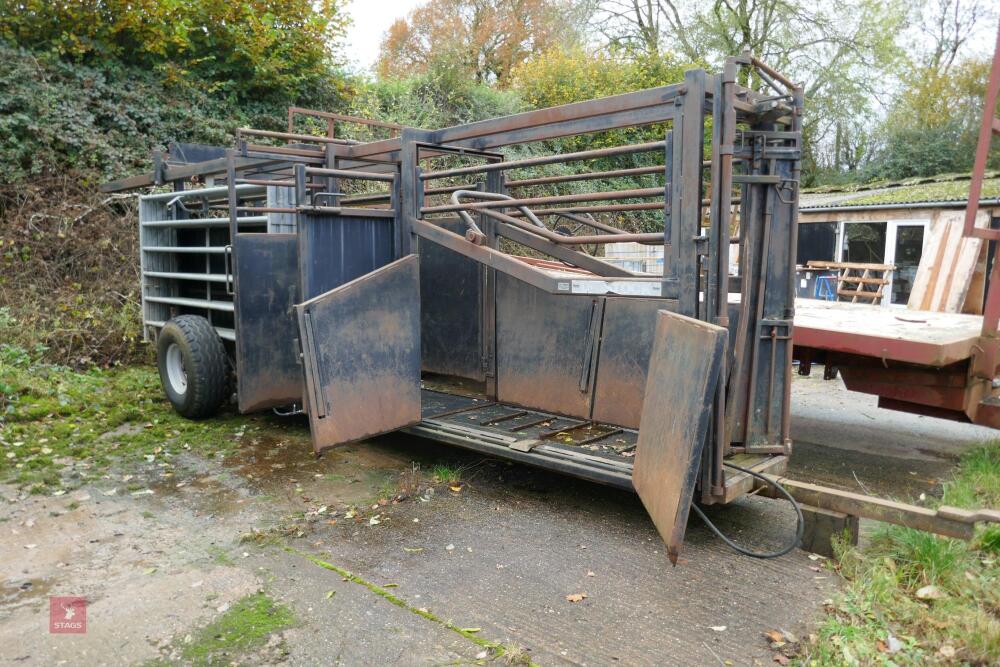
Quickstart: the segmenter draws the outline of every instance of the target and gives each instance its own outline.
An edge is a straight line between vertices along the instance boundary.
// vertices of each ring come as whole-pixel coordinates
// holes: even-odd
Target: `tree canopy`
[[[169,78],[183,78],[204,84],[208,90],[234,93],[237,97],[249,99],[291,97],[311,87],[324,86],[348,21],[340,0],[0,0],[0,38],[31,50],[53,53],[69,60],[89,64],[118,60],[131,65],[160,71]]]
[[[435,68],[449,69],[480,82],[506,86],[514,68],[534,55],[558,45],[570,45],[577,36],[573,18],[580,15],[580,7],[569,0],[430,0],[410,13],[408,17],[394,21],[383,41],[377,72],[384,77],[402,77],[424,73]]]

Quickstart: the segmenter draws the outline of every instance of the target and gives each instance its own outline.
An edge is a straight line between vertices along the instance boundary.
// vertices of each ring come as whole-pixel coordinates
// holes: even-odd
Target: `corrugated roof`
[[[800,210],[840,207],[856,207],[861,208],[903,204],[923,204],[963,202],[968,199],[970,174],[945,174],[933,177],[909,179],[897,182],[881,182],[843,186],[829,186],[804,190],[800,193]],[[1000,199],[1000,172],[986,172],[981,199]]]

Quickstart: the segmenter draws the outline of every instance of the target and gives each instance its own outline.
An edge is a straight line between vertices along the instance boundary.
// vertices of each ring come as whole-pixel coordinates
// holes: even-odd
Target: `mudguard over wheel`
[[[189,419],[205,418],[215,414],[227,396],[228,386],[228,360],[224,346],[216,331],[205,318],[193,315],[181,315],[168,321],[160,331],[157,342],[157,361],[161,381],[164,391],[177,413]]]

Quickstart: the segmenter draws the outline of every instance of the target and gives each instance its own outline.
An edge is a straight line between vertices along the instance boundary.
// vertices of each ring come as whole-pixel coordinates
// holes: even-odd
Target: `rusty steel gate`
[[[173,191],[144,196],[140,208],[144,329],[161,350],[161,377],[175,406],[188,416],[207,416],[216,399],[185,397],[184,391],[216,385],[184,357],[185,333],[170,323],[207,320],[235,370],[237,404],[242,412],[293,405],[307,413],[315,451],[399,429],[429,438],[637,491],[675,559],[693,499],[700,504],[729,503],[784,469],[790,449],[789,410],[795,233],[801,151],[802,90],[751,56],[729,58],[719,75],[695,69],[673,85],[436,130],[425,130],[300,109],[290,110],[288,133],[241,129],[235,150],[177,144],[154,161],[155,172],[104,186],[110,191],[155,185],[171,186]],[[639,271],[612,260],[604,250],[610,243],[663,247],[662,269]],[[390,136],[363,143],[337,137],[336,127],[355,122]],[[296,133],[294,123],[306,116],[328,123],[326,136]],[[762,94],[737,83],[741,69],[771,89]],[[575,150],[552,152],[576,136]]]

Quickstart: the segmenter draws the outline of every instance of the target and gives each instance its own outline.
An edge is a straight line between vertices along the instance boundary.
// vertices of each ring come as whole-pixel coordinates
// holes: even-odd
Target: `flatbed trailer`
[[[794,357],[800,361],[799,373],[809,375],[813,363],[824,364],[827,379],[841,375],[847,389],[878,396],[878,405],[884,408],[974,423],[1000,429],[1000,405],[997,383],[993,378],[978,377],[971,371],[984,349],[983,317],[978,315],[922,311],[807,299],[796,299]]]
[[[839,370],[848,389],[878,395],[880,407],[1000,428],[1000,262],[992,261],[982,316],[877,308],[862,308],[840,303],[822,304],[808,300],[797,301],[795,355],[800,361],[800,372],[807,374],[812,362],[824,363],[826,376],[834,378]],[[978,238],[995,245],[1000,239],[1000,230],[975,226],[992,137],[1000,133],[1000,118],[995,117],[1000,91],[1000,30],[998,26],[995,50],[989,75],[963,227],[963,236]]]

